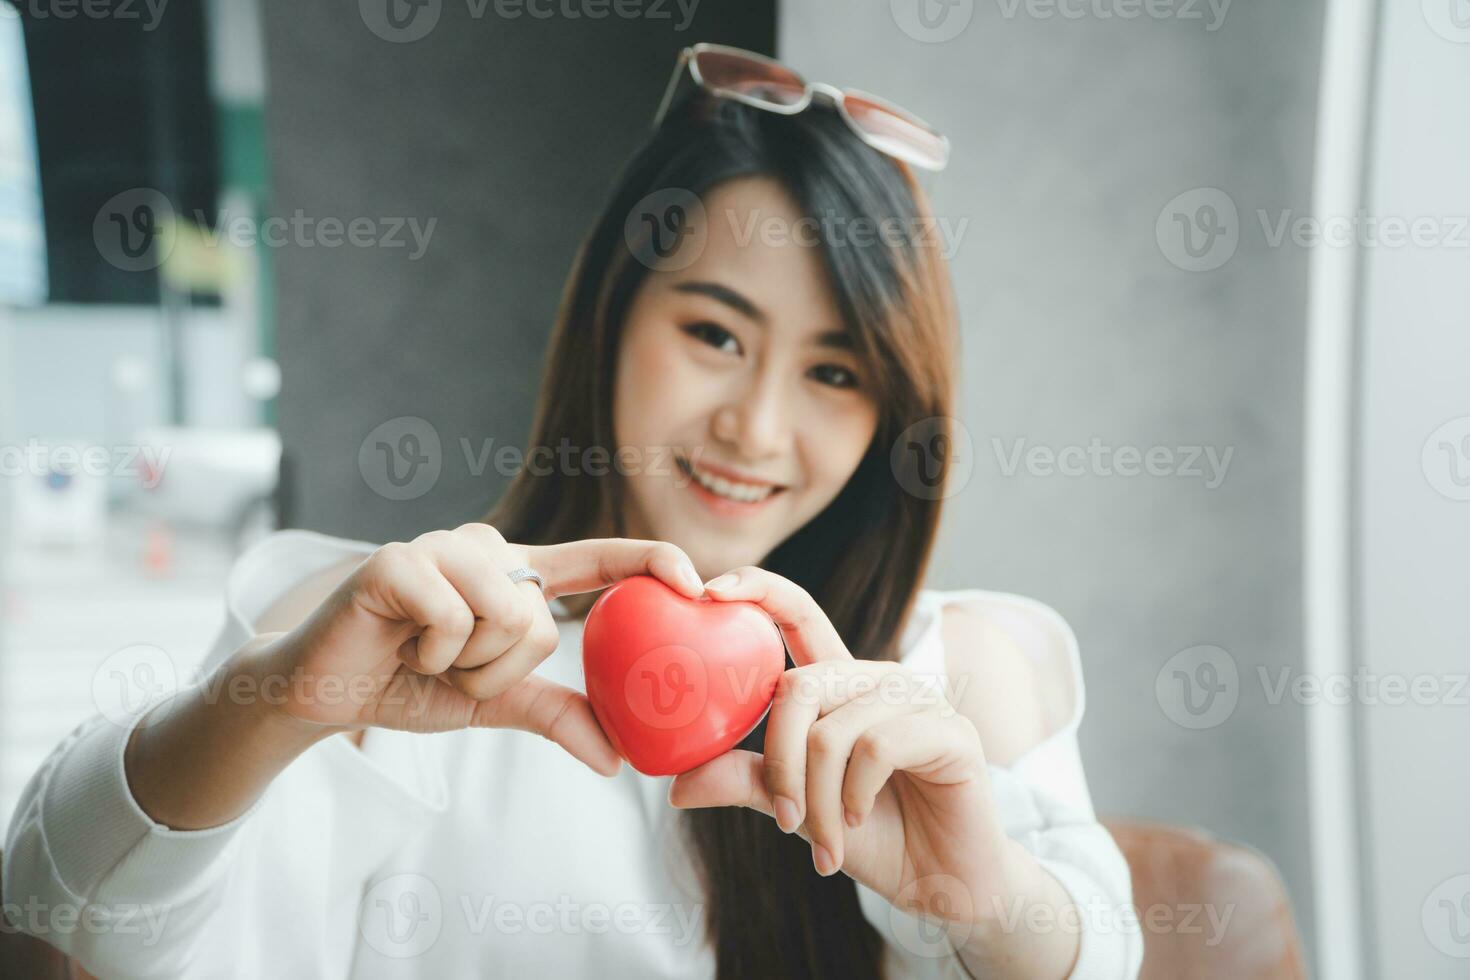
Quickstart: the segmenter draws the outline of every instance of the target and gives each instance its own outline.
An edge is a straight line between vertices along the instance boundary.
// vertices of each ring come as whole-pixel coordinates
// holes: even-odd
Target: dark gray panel
[[[524,444],[544,347],[571,259],[620,165],[645,132],[681,46],[712,39],[768,52],[775,41],[772,3],[698,6],[691,24],[675,2],[636,7],[661,16],[599,19],[497,15],[520,5],[431,0],[398,36],[424,35],[408,42],[384,40],[367,23],[395,37],[381,16],[387,0],[301,4],[276,0],[265,4],[268,63],[268,132],[275,216],[374,221],[372,237],[388,234],[390,217],[435,222],[421,257],[406,229],[403,247],[321,247],[313,234],[286,233],[288,244],[272,250],[278,284],[279,352],[284,374],[278,418],[289,460],[288,521],[296,526],[375,540],[399,538],[480,516],[508,483],[492,463],[475,475],[483,445]],[[411,499],[391,500],[373,490],[358,467],[359,447],[376,426],[402,416],[422,417],[437,431],[442,449],[440,474],[431,489]]]
[[[782,6],[780,54],[814,77],[864,88],[910,107],[952,136],[953,164],[930,184],[940,218],[968,222],[953,263],[965,337],[964,420],[975,442],[975,476],[952,503],[936,576],[948,587],[977,586],[1032,595],[1060,609],[1079,634],[1089,692],[1081,744],[1098,811],[1197,826],[1262,849],[1283,869],[1304,933],[1311,924],[1304,711],[1288,698],[1273,706],[1257,670],[1302,672],[1300,492],[1307,249],[1271,246],[1256,214],[1309,213],[1322,3],[1226,4],[1218,22],[1208,3],[1059,3],[1019,0],[950,4],[946,16],[971,19],[952,39],[928,43],[903,29],[884,3],[869,17],[853,17],[847,3],[828,0]],[[1101,475],[1009,471],[1014,447],[1087,447],[1094,436],[1108,447],[1234,447],[1223,483],[1208,490],[1203,478]],[[1191,731],[1169,720],[1155,695],[1155,679],[1173,654],[1205,643],[1228,650],[1238,669],[1236,709],[1215,727]],[[1223,189],[1239,209],[1237,252],[1215,271],[1186,271],[1167,260],[1155,223],[1173,197],[1202,186]],[[1134,19],[1096,14],[1129,10]]]

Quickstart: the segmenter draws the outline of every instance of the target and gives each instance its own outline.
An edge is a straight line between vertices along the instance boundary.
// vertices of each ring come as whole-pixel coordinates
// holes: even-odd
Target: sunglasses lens
[[[876,148],[918,166],[933,170],[943,169],[947,162],[948,152],[947,143],[939,133],[920,121],[878,101],[849,92],[844,95],[845,110],[851,122],[871,139]]]
[[[716,51],[704,51],[696,54],[696,65],[700,76],[706,86],[722,94],[732,94],[784,108],[799,104],[805,96],[806,84],[800,76],[785,67],[731,53]]]

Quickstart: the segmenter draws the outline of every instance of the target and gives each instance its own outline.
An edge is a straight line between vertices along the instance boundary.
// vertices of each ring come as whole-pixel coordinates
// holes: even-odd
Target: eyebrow
[[[761,326],[769,326],[769,316],[743,294],[722,284],[706,280],[685,280],[672,285],[672,289],[678,292],[706,296],[722,303]],[[816,338],[819,346],[852,351],[856,347],[850,332],[844,329],[824,331]]]

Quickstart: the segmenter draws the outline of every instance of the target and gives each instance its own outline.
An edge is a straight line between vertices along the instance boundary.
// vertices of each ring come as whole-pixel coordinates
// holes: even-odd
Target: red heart
[[[785,664],[784,645],[776,625],[760,607],[750,602],[687,598],[651,576],[633,576],[606,589],[587,614],[582,641],[586,692],[596,717],[618,753],[639,771],[650,776],[685,772],[729,750],[754,729],[770,705]]]

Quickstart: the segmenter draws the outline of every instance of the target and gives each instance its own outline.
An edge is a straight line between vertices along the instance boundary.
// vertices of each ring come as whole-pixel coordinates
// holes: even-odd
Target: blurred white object
[[[82,547],[100,546],[106,531],[107,467],[98,465],[103,458],[109,458],[105,449],[82,440],[55,439],[51,440],[31,440],[24,446],[6,447],[0,463],[4,478],[12,480],[16,490],[13,509],[14,539],[19,545],[46,547],[59,546]]]
[[[242,374],[242,385],[247,395],[258,401],[267,401],[275,397],[279,393],[281,386],[281,371],[279,365],[274,359],[262,356],[250,359],[244,366]]]
[[[149,364],[142,356],[126,355],[115,358],[111,365],[111,375],[114,386],[121,392],[134,395],[144,392],[153,382],[153,373]]]
[[[176,523],[233,529],[254,516],[273,496],[278,478],[281,448],[278,434],[270,428],[226,429],[175,427],[153,427],[138,432],[138,443],[149,448],[149,458],[158,462],[156,468],[140,473],[135,499],[141,512]]]

